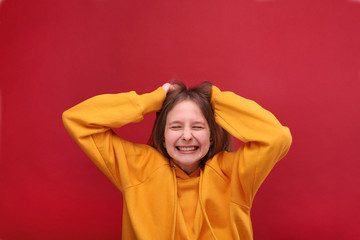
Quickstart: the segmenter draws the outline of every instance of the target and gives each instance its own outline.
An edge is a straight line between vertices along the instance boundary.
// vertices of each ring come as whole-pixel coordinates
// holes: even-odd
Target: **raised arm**
[[[220,125],[232,135],[245,143],[235,153],[223,153],[219,158],[225,173],[231,177],[233,191],[237,191],[240,195],[233,195],[239,199],[246,199],[246,203],[249,207],[256,192],[277,161],[284,157],[288,151],[292,141],[291,135],[289,129],[281,125],[274,115],[253,101],[246,99],[231,92],[221,92],[217,87],[213,86],[212,91],[212,104],[214,109],[216,122]]]
[[[141,157],[151,148],[149,146],[133,144],[122,139],[113,132],[111,128],[118,128],[128,123],[141,121],[144,115],[151,112],[158,111],[161,107],[166,94],[163,88],[159,88],[153,92],[147,94],[139,95],[134,92],[100,95],[89,99],[71,108],[63,113],[63,121],[66,129],[81,148],[88,156],[100,169],[120,190],[125,187],[132,185],[137,181],[141,181],[140,176],[132,175],[131,169],[142,166],[147,164],[146,159]]]

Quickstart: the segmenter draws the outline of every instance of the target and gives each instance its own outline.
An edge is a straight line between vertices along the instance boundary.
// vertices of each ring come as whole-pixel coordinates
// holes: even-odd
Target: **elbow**
[[[292,136],[288,127],[283,127],[282,127],[280,132],[279,130],[279,137],[278,135],[279,140],[285,144],[290,146],[292,142]]]
[[[289,150],[292,143],[292,136],[290,131],[289,128],[283,126],[274,140],[274,144],[276,147],[276,148],[280,150],[280,153],[278,153],[282,156],[279,158],[283,158],[286,155]]]
[[[65,110],[62,114],[62,121],[65,127],[66,127],[66,124],[69,118],[68,109],[66,112]]]
[[[70,110],[67,110],[62,113],[62,121],[65,129],[75,141],[78,137],[75,130],[76,128],[76,123],[74,122],[73,115]]]
[[[68,132],[70,131],[71,119],[72,119],[71,114],[69,110],[67,110],[63,112],[62,115],[62,121],[65,128]]]
[[[284,157],[287,153],[289,150],[292,143],[292,137],[290,131],[287,127],[281,127],[276,130],[276,131],[272,132],[271,137],[270,135],[267,142],[268,154],[271,155],[276,156],[277,161]]]

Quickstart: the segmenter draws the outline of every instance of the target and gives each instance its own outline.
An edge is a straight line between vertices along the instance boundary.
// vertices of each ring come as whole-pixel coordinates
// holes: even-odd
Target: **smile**
[[[183,151],[194,151],[198,149],[200,147],[194,146],[180,146],[176,147],[178,150]]]

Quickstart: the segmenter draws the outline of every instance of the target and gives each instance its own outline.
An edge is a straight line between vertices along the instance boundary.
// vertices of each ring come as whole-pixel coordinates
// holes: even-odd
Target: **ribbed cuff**
[[[221,94],[221,90],[217,87],[213,85],[212,88],[211,99],[211,103],[214,103],[215,99],[220,92]]]

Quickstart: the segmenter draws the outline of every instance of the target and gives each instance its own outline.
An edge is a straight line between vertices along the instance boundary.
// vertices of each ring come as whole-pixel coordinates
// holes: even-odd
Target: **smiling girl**
[[[66,111],[63,115],[64,125],[71,135],[90,158],[117,187],[122,193],[124,198],[122,239],[253,239],[250,212],[253,200],[256,192],[277,161],[285,156],[291,144],[291,136],[288,128],[282,126],[274,116],[254,102],[241,97],[231,92],[222,92],[207,81],[196,87],[188,89],[183,83],[167,83],[151,93],[139,95],[134,92],[102,95],[89,99]],[[111,128],[117,128],[129,123],[142,121],[144,115],[153,112],[158,112],[149,145],[131,143],[117,136]],[[231,153],[230,134],[244,142],[240,148]]]

